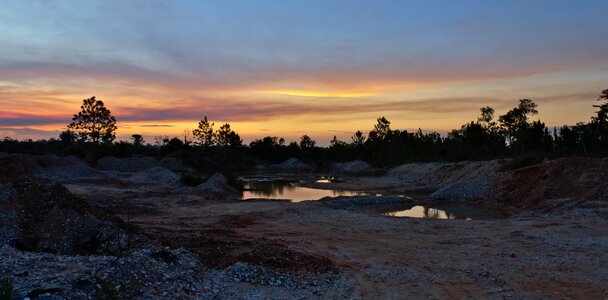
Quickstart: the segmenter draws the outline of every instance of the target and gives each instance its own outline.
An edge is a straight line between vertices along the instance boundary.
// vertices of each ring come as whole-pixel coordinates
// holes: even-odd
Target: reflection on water
[[[359,196],[368,195],[367,193],[355,191],[315,189],[299,186],[297,182],[278,180],[272,181],[256,181],[244,182],[243,193],[243,200],[260,198],[271,199],[288,199],[293,202],[297,202],[307,200],[317,200],[328,196],[332,197],[341,196]]]
[[[406,210],[390,212],[383,213],[383,215],[393,217],[402,217],[421,218],[444,219],[469,219],[471,218],[461,217],[447,211],[435,208],[431,208],[423,206],[418,205]]]
[[[450,203],[442,203],[437,207],[431,207],[420,205],[409,207],[402,207],[388,212],[385,210],[381,212],[384,216],[397,217],[424,218],[453,220],[492,219],[503,218],[509,215],[504,212],[485,208],[478,205],[456,202]]]
[[[316,183],[331,183],[338,182],[338,181],[335,177],[331,176],[322,176],[320,179],[316,180]]]

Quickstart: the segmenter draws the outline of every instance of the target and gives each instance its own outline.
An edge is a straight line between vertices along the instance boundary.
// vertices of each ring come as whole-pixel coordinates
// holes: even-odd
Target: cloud
[[[10,118],[2,117],[0,119],[0,126],[31,126],[38,125],[61,124],[67,124],[71,120],[63,117],[50,117],[37,115],[25,114],[17,114]]]
[[[52,138],[57,138],[60,132],[59,130],[44,130],[29,128],[5,127],[0,127],[0,137],[8,137],[24,139],[29,139]]]
[[[138,125],[138,126],[143,127],[149,127],[153,128],[166,127],[171,128],[169,127],[174,127],[174,125],[164,124],[146,124],[142,125]]]

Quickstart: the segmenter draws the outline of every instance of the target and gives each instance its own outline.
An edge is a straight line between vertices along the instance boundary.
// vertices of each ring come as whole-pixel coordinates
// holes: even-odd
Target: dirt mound
[[[363,161],[359,160],[354,160],[356,161],[352,161],[341,163],[335,163],[331,165],[331,169],[338,172],[350,173],[354,173],[359,174],[371,171],[372,167],[367,163]]]
[[[216,173],[213,175],[203,183],[197,186],[193,187],[180,187],[174,191],[180,193],[190,193],[199,195],[205,197],[209,199],[224,199],[235,198],[239,197],[240,193],[237,189],[228,184],[228,180],[222,173]]]
[[[179,176],[173,172],[161,167],[154,167],[149,169],[135,173],[130,178],[130,180],[139,183],[153,183],[176,184],[179,180]]]
[[[523,209],[549,209],[567,203],[580,203],[587,200],[608,200],[608,159],[576,158],[562,158],[508,172],[502,173],[498,179],[494,198],[504,204]]]
[[[129,238],[126,227],[121,221],[88,206],[85,202],[71,194],[67,189],[60,185],[50,185],[42,181],[25,178],[20,178],[13,181],[6,181],[1,185],[2,191],[2,201],[0,213],[3,228],[9,229],[3,234],[3,238],[10,239],[12,244],[20,250],[82,255],[95,254],[104,254],[115,255],[127,249]]]
[[[105,170],[111,171],[132,172],[137,172],[142,171],[158,166],[159,162],[153,158],[149,157],[118,158],[111,156],[107,156],[109,157],[104,157],[97,160],[97,164],[100,169]]]
[[[479,177],[469,178],[448,184],[430,195],[430,198],[436,200],[470,200],[485,199],[491,197],[496,185],[496,181],[499,177],[498,173],[492,172],[493,173],[477,176]]]
[[[608,185],[604,184],[608,181],[608,159],[578,158],[562,158],[515,170],[500,173],[484,168],[480,171],[472,172],[461,179],[446,185],[432,194],[429,198],[439,200],[472,200],[483,201],[489,205],[502,207],[506,206],[521,209],[549,209],[556,208],[562,205],[576,206],[586,201],[604,201],[608,199]]]
[[[105,177],[105,174],[91,167],[75,156],[68,156],[64,157],[53,155],[44,155],[40,156],[31,156],[41,167],[41,172],[35,175],[44,178],[58,180],[69,180],[89,178],[94,178]]]
[[[33,176],[47,179],[58,180],[68,180],[98,177],[105,177],[105,174],[89,166],[75,156],[68,156],[64,157],[53,155],[47,155],[35,156],[24,154],[11,154],[0,159],[0,174],[10,177],[23,176]]]
[[[276,241],[264,238],[250,239],[238,234],[233,230],[223,227],[206,230],[200,235],[194,238],[176,233],[172,235],[166,235],[162,237],[167,243],[188,249],[197,255],[202,263],[209,267],[223,269],[238,263],[244,263],[263,266],[277,270],[291,271],[296,273],[309,272],[322,273],[334,270],[336,266],[328,259],[321,256],[299,252],[288,248],[287,246]],[[239,216],[233,216],[227,215],[226,218],[242,218]]]
[[[12,178],[26,176],[31,176],[40,172],[41,168],[39,164],[29,155],[19,154],[13,154],[1,157],[0,158],[0,176],[7,178]]]
[[[306,163],[304,163],[299,160],[295,158],[291,158],[279,164],[273,164],[269,166],[270,169],[289,170],[311,170],[315,168],[311,165]]]
[[[496,173],[496,169],[498,165],[498,161],[465,161],[454,163],[444,162],[416,163],[406,164],[395,168],[386,173],[386,177],[398,179],[401,185],[410,187],[413,189],[421,189],[436,190],[455,182],[477,178],[484,176],[488,176]]]

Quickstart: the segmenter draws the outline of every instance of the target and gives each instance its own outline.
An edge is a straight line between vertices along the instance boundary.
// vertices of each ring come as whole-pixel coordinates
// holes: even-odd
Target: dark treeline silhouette
[[[225,168],[246,169],[260,162],[278,163],[293,157],[320,164],[360,159],[378,166],[390,166],[408,162],[446,160],[450,161],[469,160],[481,160],[510,157],[527,158],[533,161],[547,157],[576,156],[589,156],[598,157],[608,155],[608,89],[601,92],[594,106],[597,110],[589,121],[550,129],[541,120],[531,120],[538,112],[536,103],[529,99],[521,99],[517,105],[503,115],[496,117],[494,108],[482,107],[478,119],[469,122],[443,136],[436,132],[425,132],[420,129],[414,132],[392,129],[390,121],[384,117],[380,117],[372,129],[367,134],[361,131],[355,132],[349,141],[342,141],[334,137],[328,147],[318,147],[315,141],[307,135],[302,136],[299,142],[294,141],[287,143],[284,138],[269,136],[254,140],[247,146],[227,122],[216,130],[206,116],[199,122],[198,127],[190,132],[185,130],[183,137],[155,137],[155,144],[146,144],[141,134],[134,134],[129,142],[124,141],[114,142],[116,121],[102,101],[91,98],[83,100],[82,111],[75,115],[67,130],[60,134],[59,139],[19,141],[9,138],[0,141],[0,151],[39,154],[72,154],[92,160],[104,156],[126,157],[131,155],[176,156],[196,167],[203,169],[218,169]]]

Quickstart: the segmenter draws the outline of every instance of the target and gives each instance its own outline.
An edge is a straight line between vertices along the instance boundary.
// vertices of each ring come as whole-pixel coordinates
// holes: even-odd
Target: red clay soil
[[[245,213],[241,215],[221,215],[218,222],[205,225],[206,230],[200,230],[198,225],[193,229],[188,226],[185,228],[168,230],[160,227],[148,231],[149,236],[153,237],[169,245],[183,247],[195,253],[204,265],[214,268],[225,268],[240,262],[268,267],[276,270],[287,271],[295,273],[308,272],[315,272],[319,273],[332,271],[337,267],[327,258],[317,255],[303,253],[289,249],[288,245],[280,241],[259,237],[252,238],[239,234],[235,230],[257,224],[256,220],[265,219],[273,219],[260,213]]]
[[[590,200],[604,199],[608,197],[608,159],[576,158],[563,158],[504,173],[498,181],[500,203],[522,209],[554,209],[558,199],[570,199],[569,203]]]

